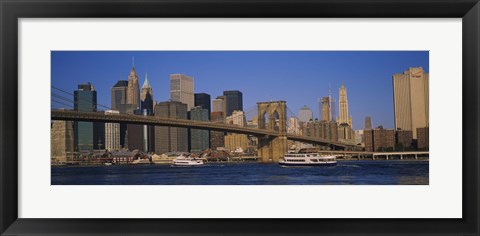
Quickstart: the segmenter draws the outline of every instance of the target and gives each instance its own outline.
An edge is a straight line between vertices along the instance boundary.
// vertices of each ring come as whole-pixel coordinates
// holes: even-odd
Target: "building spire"
[[[134,56],[132,56],[132,68],[134,68]]]
[[[148,75],[146,72],[145,79],[145,80],[142,86],[142,88],[151,88],[151,87],[148,80]]]

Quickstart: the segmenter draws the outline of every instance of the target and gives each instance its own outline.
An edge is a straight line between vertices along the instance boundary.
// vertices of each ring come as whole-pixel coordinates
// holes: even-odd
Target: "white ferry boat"
[[[283,160],[280,160],[279,163],[282,166],[330,166],[335,165],[337,164],[336,157],[334,156],[321,156],[317,153],[286,153],[284,156]]]
[[[174,166],[195,166],[204,165],[204,164],[203,160],[200,160],[195,158],[187,157],[183,155],[179,155],[173,162]]]

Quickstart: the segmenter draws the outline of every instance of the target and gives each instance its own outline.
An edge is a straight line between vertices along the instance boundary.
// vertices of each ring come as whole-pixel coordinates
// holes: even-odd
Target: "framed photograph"
[[[143,235],[341,235],[479,235],[479,230],[478,85],[480,7],[477,1],[311,1],[141,1],[1,1],[0,158],[0,235],[87,235],[110,234]]]

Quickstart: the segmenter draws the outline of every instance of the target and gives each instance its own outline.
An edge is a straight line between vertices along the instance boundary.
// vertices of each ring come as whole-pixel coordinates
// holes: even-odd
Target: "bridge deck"
[[[289,134],[284,134],[271,130],[245,127],[205,121],[200,121],[180,119],[167,118],[155,116],[144,116],[125,114],[119,114],[111,113],[107,114],[99,112],[83,112],[59,110],[51,110],[51,120],[62,120],[79,121],[96,122],[119,123],[123,123],[158,126],[167,126],[187,128],[203,129],[210,130],[252,135],[259,137],[264,136],[273,136],[271,137],[285,136],[289,139],[302,142],[330,146],[336,148],[358,148],[355,146],[333,141],[304,136]]]

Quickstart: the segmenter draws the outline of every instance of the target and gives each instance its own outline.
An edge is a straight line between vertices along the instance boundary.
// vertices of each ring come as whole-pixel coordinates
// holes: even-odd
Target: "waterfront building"
[[[154,111],[154,105],[155,103],[153,95],[153,90],[149,83],[147,73],[145,76],[145,80],[142,86],[141,95],[141,108],[143,116],[149,116],[153,115]],[[154,152],[155,148],[154,137],[154,132],[155,126],[151,126],[143,125],[143,150],[146,152]]]
[[[394,105],[395,129],[398,130],[409,130],[413,132],[413,139],[417,139],[417,128],[429,127],[429,74],[424,71],[422,67],[418,67],[416,68],[410,68],[402,74],[393,74],[393,81]]]
[[[426,149],[427,151],[429,147],[429,127],[422,127],[416,129],[417,133],[417,148],[422,150]]]
[[[127,108],[127,99],[128,81],[124,80],[120,80],[112,87],[111,92],[111,106],[112,110],[115,110],[120,112],[121,113],[127,113],[127,110],[129,110],[130,105]],[[123,123],[120,123],[120,146],[121,148],[126,147],[126,140],[127,124]],[[133,110],[133,108],[130,109]]]
[[[339,116],[337,120],[338,123],[341,124],[348,124],[351,128],[352,124],[352,119],[350,115],[349,117],[348,103],[347,94],[347,90],[342,80],[342,84],[339,90]]]
[[[364,130],[365,147],[365,151],[372,152],[377,152],[392,151],[394,150],[395,140],[395,130],[391,129],[385,129],[381,126],[371,130]]]
[[[193,77],[181,74],[170,74],[170,91],[171,101],[183,103],[187,105],[187,111],[190,111],[194,106],[194,81]]]
[[[313,119],[313,113],[311,109],[305,105],[300,109],[299,113],[298,118],[300,122],[304,122],[304,123],[309,121]]]
[[[140,108],[140,94],[138,76],[137,74],[134,66],[132,66],[130,73],[128,77],[127,98],[126,104],[131,104],[135,110]]]
[[[330,97],[323,97],[321,100],[321,120],[324,121],[330,121],[332,120],[331,105]]]
[[[211,149],[216,150],[219,148],[225,147],[224,138],[225,135],[224,132],[220,131],[210,131],[210,141]],[[223,123],[224,121],[224,113],[221,111],[211,112],[211,122]]]
[[[364,129],[367,130],[371,130],[373,126],[372,125],[371,117],[370,116],[366,116],[365,118],[365,122]]]
[[[51,124],[51,160],[52,164],[55,163],[61,164],[65,163],[74,159],[74,121],[66,121],[54,120]]]
[[[238,111],[242,111],[243,109],[243,93],[237,90],[232,90],[230,91],[225,91],[224,90],[223,95],[225,98],[224,103],[225,109],[225,113],[227,117],[232,115],[233,112],[237,110]]]
[[[120,124],[118,123],[105,123],[105,149],[110,150],[108,151],[119,150],[121,149],[120,140]],[[105,111],[106,116],[107,115],[112,114],[119,114],[119,111],[112,110],[109,110]]]
[[[413,140],[413,132],[409,130],[397,130],[395,135],[396,137],[396,143],[400,145],[404,148],[407,147],[407,148],[411,147]]]
[[[372,152],[374,151],[373,140],[373,129],[366,129],[365,131],[364,129],[364,133],[365,151],[368,152]]]
[[[99,149],[99,146],[102,146],[104,142],[102,139],[102,132],[104,135],[104,130],[100,127],[99,122],[87,122],[75,121],[74,126],[74,130],[75,150],[78,151],[88,150]],[[84,112],[97,112],[97,93],[91,83],[87,83],[85,84],[79,84],[77,89],[74,93],[74,110]]]
[[[208,112],[208,116],[210,121],[210,113],[212,112],[211,107],[211,98],[209,94],[203,93],[195,93],[194,96],[194,105],[195,107],[199,106],[203,109],[206,109]]]
[[[208,130],[194,129],[190,129],[191,134],[190,137],[190,152],[200,152],[205,150],[209,148],[210,146],[210,133]],[[209,121],[209,114],[208,110],[201,107],[201,106],[197,106],[193,108],[192,108],[190,112],[190,120],[205,121]]]
[[[380,126],[374,129],[373,130],[373,150],[381,152],[386,151],[392,151],[394,150],[395,140],[395,130],[393,129],[384,129],[383,126]]]
[[[163,126],[155,126],[155,153],[159,154],[163,154],[169,152],[188,152],[188,133],[187,128],[182,128]],[[173,101],[169,101],[165,102],[159,102],[155,107],[154,115],[159,117],[181,119],[187,119],[187,104],[179,102]]]

